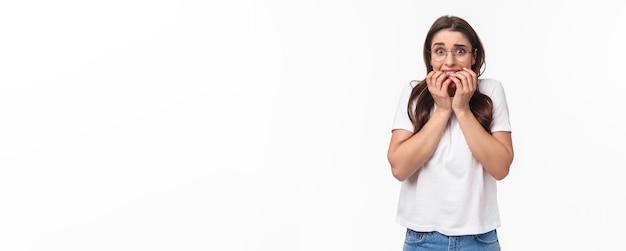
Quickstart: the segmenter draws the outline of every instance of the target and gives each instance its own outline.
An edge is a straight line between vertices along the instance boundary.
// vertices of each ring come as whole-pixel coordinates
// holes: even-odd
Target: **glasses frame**
[[[444,61],[447,57],[448,53],[452,53],[454,60],[456,60],[458,62],[464,62],[467,60],[459,60],[456,53],[454,53],[454,50],[450,51],[448,51],[444,50],[445,54],[443,58],[439,60],[437,60],[433,57],[433,53],[432,49],[427,49],[428,54],[429,52],[430,58],[436,62],[440,62]],[[475,52],[471,51],[470,51],[466,53],[470,55],[471,56]]]

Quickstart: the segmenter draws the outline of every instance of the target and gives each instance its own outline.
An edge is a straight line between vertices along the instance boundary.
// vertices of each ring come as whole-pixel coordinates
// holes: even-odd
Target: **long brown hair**
[[[472,49],[476,57],[476,62],[470,67],[479,77],[482,73],[483,67],[485,64],[485,55],[484,48],[476,32],[464,19],[453,16],[442,16],[435,21],[428,32],[424,43],[423,54],[424,61],[428,72],[434,70],[430,63],[431,55],[429,50],[434,36],[438,31],[446,29],[463,33],[471,43]],[[434,101],[431,94],[428,90],[426,80],[419,81],[415,80],[410,83],[413,84],[418,83],[412,90],[407,109],[410,118],[414,127],[414,133],[417,133],[424,125],[429,120],[431,111],[434,105]],[[490,97],[476,90],[470,100],[469,105],[471,111],[485,130],[490,133],[491,124],[493,119],[492,109],[493,105]]]

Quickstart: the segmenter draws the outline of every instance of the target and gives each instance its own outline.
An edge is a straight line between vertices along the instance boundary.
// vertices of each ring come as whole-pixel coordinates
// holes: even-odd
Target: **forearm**
[[[497,137],[487,132],[481,125],[472,113],[468,110],[455,113],[457,117],[458,121],[467,143],[472,153],[475,157],[482,165],[485,170],[491,175],[498,180],[505,178],[508,175],[509,169],[513,159],[513,151],[509,133],[502,133]]]
[[[434,112],[428,121],[417,134],[412,134],[409,132],[400,132],[396,135],[393,135],[388,153],[388,159],[391,166],[394,177],[399,180],[402,181],[414,174],[433,154],[447,125],[451,112],[446,111]]]

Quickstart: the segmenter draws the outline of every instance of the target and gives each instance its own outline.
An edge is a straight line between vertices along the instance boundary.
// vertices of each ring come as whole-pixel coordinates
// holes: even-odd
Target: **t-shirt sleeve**
[[[504,131],[511,132],[511,124],[510,122],[508,105],[504,88],[503,87],[500,82],[494,80],[494,84],[490,96],[492,100],[493,104],[493,121],[491,127],[491,132]]]
[[[407,108],[411,92],[413,88],[413,83],[407,83],[403,88],[397,106],[395,116],[393,121],[391,130],[400,129],[406,130],[412,132],[414,129],[413,124],[410,120],[407,110]]]

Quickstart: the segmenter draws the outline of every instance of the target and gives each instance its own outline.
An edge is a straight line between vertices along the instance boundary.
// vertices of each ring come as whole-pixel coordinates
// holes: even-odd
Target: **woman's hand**
[[[469,111],[469,102],[477,88],[477,76],[475,72],[470,69],[465,68],[461,71],[457,71],[454,75],[450,75],[449,78],[456,86],[456,91],[452,100],[452,108],[455,112],[460,111]]]
[[[430,92],[438,109],[452,110],[452,101],[448,91],[449,86],[453,81],[446,72],[439,71],[432,71],[427,74],[426,80],[429,92]]]

